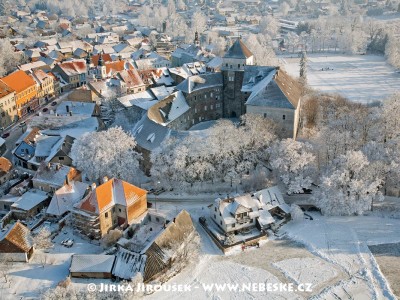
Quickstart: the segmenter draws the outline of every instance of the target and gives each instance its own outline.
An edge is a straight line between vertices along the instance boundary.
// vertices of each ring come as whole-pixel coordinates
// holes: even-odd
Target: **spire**
[[[89,65],[91,64],[91,53],[88,51],[86,59],[86,64]]]
[[[200,43],[198,31],[196,29],[194,43],[196,46],[200,46]]]
[[[100,52],[98,61],[98,65],[99,67],[103,66],[104,62],[103,59],[102,52]]]

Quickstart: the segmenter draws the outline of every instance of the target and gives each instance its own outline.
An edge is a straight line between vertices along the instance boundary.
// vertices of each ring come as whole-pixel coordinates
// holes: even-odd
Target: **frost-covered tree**
[[[200,11],[196,11],[193,15],[191,21],[191,35],[192,37],[195,31],[196,31],[200,34],[204,33],[207,29],[207,17]]]
[[[246,39],[246,44],[253,54],[255,58],[256,64],[264,66],[271,66],[278,65],[278,60],[272,47],[272,41],[266,36],[261,34],[255,35],[257,34],[249,34]]]
[[[305,189],[310,188],[313,181],[312,175],[314,174],[315,170],[314,166],[315,156],[312,152],[313,150],[311,144],[297,141],[290,139],[286,139],[279,142],[277,142],[271,147],[268,150],[270,154],[270,164],[276,175],[286,185],[288,194],[301,192]]]
[[[300,61],[300,77],[301,81],[305,84],[307,81],[307,59],[306,52],[304,51],[302,51]]]
[[[334,160],[329,170],[322,176],[320,186],[314,193],[313,197],[321,209],[322,213],[328,215],[360,215],[372,208],[373,202],[383,200],[382,194],[379,190],[382,183],[382,179],[376,171],[374,164],[370,163],[365,155],[360,151],[348,151],[345,155],[341,155],[339,158]]]
[[[71,152],[74,164],[78,169],[83,171],[90,180],[97,180],[103,178],[104,176],[120,178],[129,182],[137,182],[139,172],[139,162],[141,155],[134,150],[136,142],[132,136],[119,127],[113,127],[105,131],[95,132],[83,135],[74,142]]]
[[[301,208],[297,205],[295,204],[291,204],[290,211],[291,219],[296,222],[300,222],[304,220],[304,213]]]
[[[274,17],[270,15],[265,16],[267,17],[262,17],[260,21],[260,30],[262,34],[269,35],[269,36],[271,39],[275,38],[278,33],[279,29],[279,24],[275,17]]]
[[[14,48],[11,44],[9,39],[5,38],[0,40],[0,54],[1,52],[0,61],[0,76],[3,76],[15,70],[20,63],[24,61],[24,57],[22,53],[15,52]]]

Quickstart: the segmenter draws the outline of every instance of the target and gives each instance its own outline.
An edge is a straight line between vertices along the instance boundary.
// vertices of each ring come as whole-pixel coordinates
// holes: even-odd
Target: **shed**
[[[70,268],[70,273],[71,277],[88,278],[112,278],[112,270],[114,265],[115,257],[114,255],[73,255]]]

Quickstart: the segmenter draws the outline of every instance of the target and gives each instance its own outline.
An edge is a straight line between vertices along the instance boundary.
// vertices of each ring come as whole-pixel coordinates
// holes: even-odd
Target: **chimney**
[[[70,111],[69,114],[69,116],[72,116],[72,111]]]
[[[104,176],[103,179],[103,183],[105,183],[109,180],[107,176]]]
[[[91,188],[93,190],[97,189],[96,188],[96,183],[92,183]]]
[[[66,175],[66,180],[65,181],[66,185],[70,186],[68,185],[70,185],[70,181],[68,175]]]
[[[56,169],[57,171],[61,169],[61,164],[57,164],[56,167]]]
[[[51,169],[51,165],[50,161],[47,165],[47,169],[50,170]]]
[[[66,112],[69,113],[70,112],[70,108],[69,105],[66,105]]]

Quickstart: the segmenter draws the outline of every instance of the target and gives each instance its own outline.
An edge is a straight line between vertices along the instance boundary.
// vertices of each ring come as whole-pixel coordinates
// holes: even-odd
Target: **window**
[[[64,160],[64,157],[60,156],[62,157],[59,157],[59,159],[60,161]]]
[[[216,104],[216,108],[220,108],[220,105],[222,104],[218,103]]]
[[[215,206],[215,211],[217,211],[217,208]]]
[[[220,221],[220,225],[222,225],[222,221]]]
[[[216,214],[214,214],[214,219],[216,219]]]
[[[122,212],[121,208],[119,208],[119,212]]]
[[[105,213],[105,218],[108,218],[108,212]]]
[[[234,81],[234,77],[232,76],[230,76],[228,80],[229,81]]]
[[[213,92],[211,92],[210,95],[210,97],[213,97]]]
[[[235,223],[234,224],[233,222],[232,227],[235,227]]]
[[[205,111],[207,111],[207,105],[205,105],[204,110]]]
[[[284,114],[282,118],[284,121],[286,118],[286,116]]]
[[[267,113],[264,113],[264,118],[266,118],[267,117]]]
[[[226,63],[226,67],[228,67],[228,63]]]
[[[238,64],[238,68],[240,68],[240,64]]]
[[[213,105],[210,105],[210,110],[213,110]]]
[[[230,66],[231,70],[233,66],[231,64]]]

